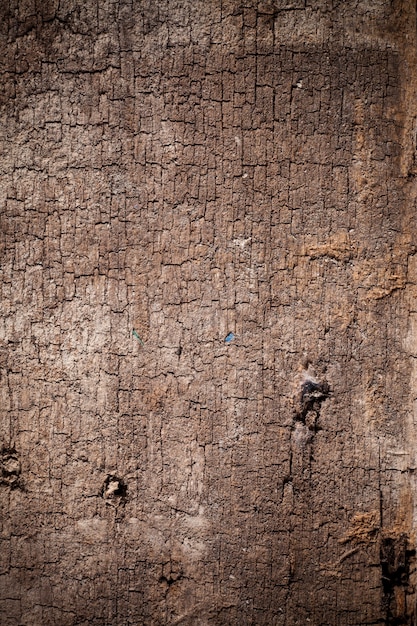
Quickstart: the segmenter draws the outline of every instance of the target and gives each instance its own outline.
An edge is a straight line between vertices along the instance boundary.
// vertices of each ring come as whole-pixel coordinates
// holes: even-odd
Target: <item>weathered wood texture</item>
[[[415,623],[416,428],[417,288],[415,196],[416,28],[414,1],[255,0],[3,0],[0,7],[1,127],[1,504],[0,622],[3,626],[90,625],[332,626]]]

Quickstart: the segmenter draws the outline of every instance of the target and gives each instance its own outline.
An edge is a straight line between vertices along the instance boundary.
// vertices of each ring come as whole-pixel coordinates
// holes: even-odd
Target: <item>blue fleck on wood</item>
[[[144,346],[144,343],[138,334],[135,329],[133,329],[132,334],[134,337],[138,339],[142,346]]]

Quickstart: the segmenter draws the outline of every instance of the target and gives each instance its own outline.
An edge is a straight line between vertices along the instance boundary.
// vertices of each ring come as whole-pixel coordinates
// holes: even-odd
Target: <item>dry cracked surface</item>
[[[415,580],[417,335],[415,218],[416,12],[412,1],[121,0],[3,0],[0,7],[0,218],[1,222],[0,311],[0,504],[0,622],[6,626],[223,626],[348,626],[415,624]]]

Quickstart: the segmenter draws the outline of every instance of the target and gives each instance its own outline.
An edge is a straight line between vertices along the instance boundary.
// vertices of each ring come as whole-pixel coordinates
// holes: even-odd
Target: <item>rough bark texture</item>
[[[408,0],[276,0],[269,2],[229,0],[2,0],[0,8],[1,120],[1,421],[0,468],[1,522],[0,619],[2,626],[145,625],[258,626],[415,624],[417,320],[417,260],[415,243],[415,154],[416,38],[415,3]]]

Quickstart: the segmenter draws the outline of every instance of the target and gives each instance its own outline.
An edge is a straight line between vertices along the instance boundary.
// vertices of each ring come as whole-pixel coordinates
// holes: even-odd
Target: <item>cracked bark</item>
[[[335,1],[176,1],[10,0],[0,5],[1,143],[0,501],[1,505],[0,622],[6,626],[84,625],[348,625],[415,624],[415,543],[417,338],[415,226],[416,40],[415,2],[339,2]]]

